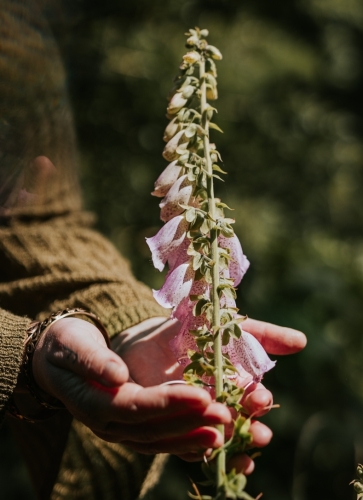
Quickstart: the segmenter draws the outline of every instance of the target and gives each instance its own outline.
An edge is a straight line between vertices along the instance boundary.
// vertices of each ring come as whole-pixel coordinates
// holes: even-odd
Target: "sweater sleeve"
[[[14,390],[16,385],[24,347],[23,344],[27,328],[30,322],[29,318],[21,317],[15,315],[0,308],[0,426],[5,414],[8,401]]]
[[[149,288],[135,279],[127,262],[107,239],[84,223],[84,219],[73,216],[36,224],[18,224],[0,230],[0,270],[9,274],[7,281],[0,284],[0,305],[16,314],[43,319],[52,312],[69,307],[84,307],[98,315],[104,323],[111,336],[149,318],[159,316],[168,316],[169,312],[157,304]]]

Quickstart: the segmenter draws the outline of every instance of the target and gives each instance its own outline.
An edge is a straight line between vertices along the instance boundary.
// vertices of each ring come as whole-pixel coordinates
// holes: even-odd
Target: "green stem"
[[[211,296],[213,307],[213,322],[212,329],[214,334],[215,381],[216,400],[222,395],[223,389],[223,373],[222,350],[222,341],[220,331],[220,306],[218,293],[217,289],[219,285],[219,266],[218,243],[218,234],[216,229],[212,229],[210,233],[211,249],[211,257],[214,262],[212,276],[212,291]],[[201,87],[201,104],[202,126],[206,133],[203,139],[204,143],[204,153],[207,165],[208,177],[207,185],[208,197],[209,213],[214,222],[216,219],[216,215],[212,163],[209,150],[209,122],[207,114],[207,106],[205,72],[205,60],[203,59],[199,64]],[[225,453],[222,449],[217,456],[217,462],[216,466],[218,498],[222,500],[226,498],[222,487],[226,470],[225,463]],[[224,438],[224,425],[218,425],[217,428]]]

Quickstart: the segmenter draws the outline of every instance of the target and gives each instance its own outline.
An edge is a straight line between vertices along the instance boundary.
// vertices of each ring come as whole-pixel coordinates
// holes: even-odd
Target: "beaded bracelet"
[[[92,320],[103,336],[106,342],[108,348],[110,348],[110,340],[106,329],[98,316],[82,308],[68,308],[52,314],[43,321],[33,321],[29,326],[27,330],[27,336],[24,343],[25,347],[21,369],[21,373],[24,374],[25,383],[30,393],[39,404],[49,411],[45,414],[49,417],[53,415],[55,410],[64,410],[65,407],[61,401],[48,395],[40,389],[33,376],[32,366],[33,356],[38,343],[42,337],[50,328],[56,322],[67,317],[74,316],[84,316]],[[46,418],[43,411],[38,416],[27,416],[20,414],[13,397],[8,406],[8,412],[13,416],[27,421],[32,422]]]

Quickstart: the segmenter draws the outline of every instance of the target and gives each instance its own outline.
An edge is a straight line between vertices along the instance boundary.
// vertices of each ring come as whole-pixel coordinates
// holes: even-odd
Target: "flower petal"
[[[191,311],[185,318],[177,335],[171,340],[169,344],[179,363],[185,366],[189,364],[190,360],[187,356],[188,350],[197,350],[195,339],[189,332],[190,330],[194,330],[204,325],[206,321],[205,317],[201,316],[195,317]]]
[[[156,235],[150,238],[146,238],[146,242],[148,245],[152,254],[153,266],[161,272],[164,268],[165,264],[170,256],[178,249],[185,239],[188,223],[184,217],[181,215],[170,219],[159,231]]]
[[[170,189],[166,196],[159,205],[161,209],[160,219],[166,222],[172,218],[182,213],[184,210],[179,204],[187,205],[191,197],[193,191],[193,187],[192,183],[188,180],[186,174],[177,180]]]
[[[184,299],[173,312],[172,316],[182,322],[184,321],[185,317],[192,313],[195,304],[196,303],[192,301],[188,298]],[[203,279],[201,280],[196,280],[194,281],[189,295],[204,295],[208,297],[210,296],[210,285]]]
[[[170,121],[165,130],[163,138],[164,141],[167,142],[179,131],[181,125],[180,124],[178,117],[176,116]]]
[[[183,142],[184,136],[184,130],[181,130],[175,134],[168,142],[165,146],[162,154],[165,159],[169,161],[171,161],[175,160],[180,156],[176,151],[176,150],[179,146],[179,144]],[[184,140],[185,146],[184,150],[185,149],[189,142]]]
[[[249,260],[247,258],[243,253],[241,245],[237,236],[235,235],[230,238],[225,237],[221,235],[218,239],[219,244],[222,248],[226,248],[230,250],[231,259],[229,263],[229,272],[230,276],[234,281],[234,286],[237,286],[241,281],[244,275],[248,269],[250,264]]]
[[[185,238],[182,242],[179,247],[175,248],[176,249],[172,252],[171,252],[167,259],[167,262],[169,266],[169,272],[170,272],[175,268],[184,263],[190,260],[190,257],[187,252],[190,242],[189,238]]]
[[[155,189],[151,194],[158,197],[164,197],[168,192],[172,186],[177,180],[182,170],[182,166],[177,165],[177,160],[172,161],[164,170],[161,174],[156,181],[154,185]]]
[[[167,113],[171,115],[175,114],[186,104],[188,99],[184,98],[180,92],[176,92],[171,99],[167,108]]]
[[[254,382],[260,382],[266,372],[270,370],[274,367],[276,362],[271,360],[262,346],[254,336],[247,332],[243,332],[239,340],[233,339],[232,344],[228,346],[228,350],[232,363],[238,367],[239,363],[251,376],[252,374]]]
[[[153,290],[154,297],[161,306],[167,308],[177,307],[181,301],[189,295],[193,283],[194,275],[195,274],[189,261],[177,267],[167,275],[166,279],[161,289],[157,291]]]

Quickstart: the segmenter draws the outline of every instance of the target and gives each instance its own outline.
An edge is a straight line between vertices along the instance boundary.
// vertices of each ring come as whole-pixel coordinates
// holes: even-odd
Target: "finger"
[[[272,324],[248,318],[241,325],[243,330],[253,335],[261,344],[268,353],[280,355],[292,354],[300,351],[306,346],[307,340],[305,335],[301,332],[293,329]]]
[[[212,453],[214,449],[210,448],[202,452],[186,453],[182,454],[178,454],[177,456],[184,461],[191,462],[199,462],[205,459],[205,458],[208,459]]]
[[[169,386],[157,386],[144,388],[133,383],[123,384],[112,402],[114,418],[109,418],[109,420],[128,422],[132,424],[145,422],[149,422],[153,419],[175,417],[188,412],[198,412],[205,411],[208,407],[208,414],[209,418],[215,418],[218,423],[222,423],[229,422],[231,418],[229,411],[225,406],[219,403],[212,403],[211,397],[205,390],[193,387],[181,385]]]
[[[270,442],[272,438],[273,434],[270,428],[258,421],[253,421],[250,427],[249,431],[252,435],[252,444],[248,447],[263,447],[267,446]]]
[[[66,388],[57,391],[65,396],[60,398],[77,418],[95,431],[106,434],[110,432],[111,422],[120,424],[118,440],[128,438],[122,433],[127,424],[134,425],[138,424],[140,435],[144,436],[148,431],[149,425],[153,425],[158,418],[178,422],[183,415],[190,413],[200,414],[201,410],[211,406],[208,418],[215,422],[222,423],[230,420],[230,414],[226,407],[219,403],[212,403],[209,394],[204,390],[191,387],[161,386],[149,388],[144,388],[134,383],[126,383],[115,389],[109,390],[99,385],[85,385],[79,377],[73,374],[73,380],[68,380]],[[158,437],[162,436],[160,432],[169,433],[169,431],[164,421],[159,426]],[[61,380],[62,376],[57,376],[55,380]],[[115,435],[110,435],[110,439],[115,439]],[[54,366],[54,370],[62,371]],[[77,386],[77,391],[73,388]]]
[[[67,370],[86,380],[90,379],[103,385],[110,387],[116,387],[126,382],[129,377],[127,366],[114,352],[107,348],[104,338],[97,328],[89,322],[75,318],[64,318],[54,324],[47,334],[40,340],[44,342],[39,344],[39,350],[45,347],[47,361],[64,370]]]
[[[269,410],[273,402],[273,398],[272,393],[268,390],[261,386],[260,388],[256,389],[249,393],[243,398],[242,403],[245,410],[251,415],[258,417],[265,415]]]
[[[179,412],[170,417],[164,417],[150,420],[146,425],[135,424],[128,425],[112,422],[107,425],[106,432],[109,438],[116,442],[121,438],[130,440],[141,443],[154,442],[162,440],[181,436],[201,427],[222,424],[227,424],[231,420],[230,413],[223,410],[225,410],[219,403],[213,403],[202,411],[198,410],[191,412]]]
[[[235,469],[237,473],[242,473],[247,475],[251,474],[254,470],[255,466],[254,462],[248,455],[242,454],[244,455],[237,455],[230,459],[227,464],[227,470],[229,471],[233,469]]]
[[[211,427],[202,427],[178,438],[174,438],[162,440],[152,443],[136,443],[132,441],[123,441],[124,444],[141,453],[151,454],[164,453],[169,453],[177,455],[190,454],[203,454],[203,452],[210,448],[217,448],[223,445],[223,439],[221,434],[215,429]]]

